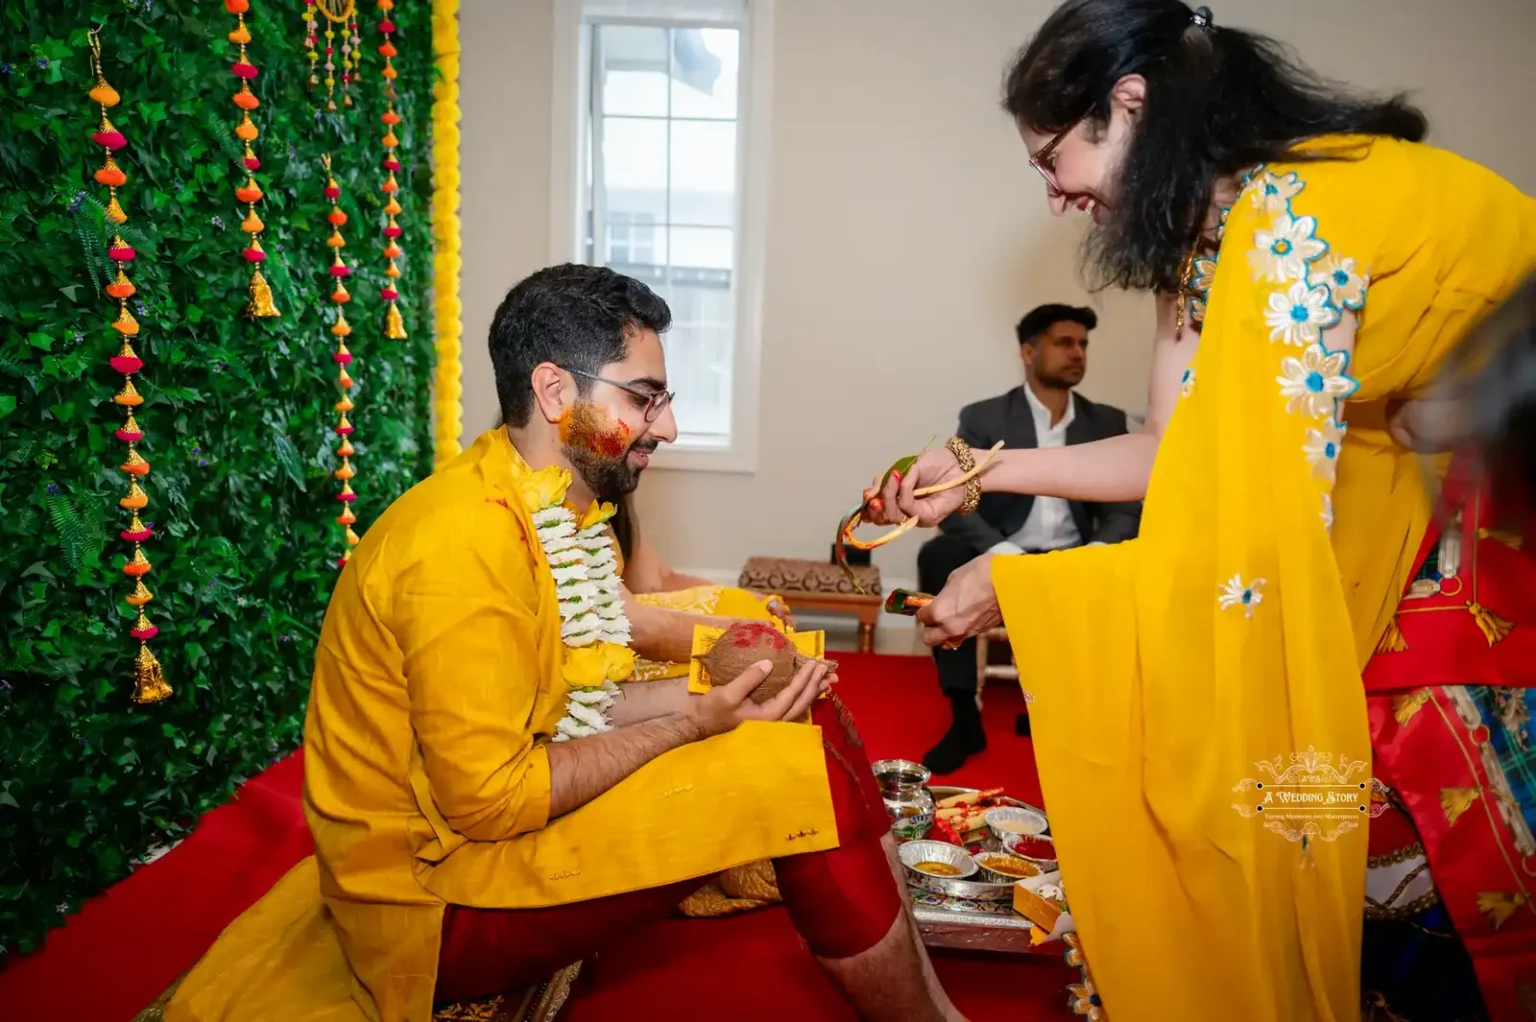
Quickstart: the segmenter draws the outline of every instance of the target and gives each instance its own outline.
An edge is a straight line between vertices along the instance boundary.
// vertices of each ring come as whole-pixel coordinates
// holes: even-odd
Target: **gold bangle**
[[[946,448],[955,456],[962,474],[970,473],[975,467],[975,460],[969,444],[957,436],[950,438],[946,443]],[[979,476],[968,480],[965,485],[963,500],[956,512],[961,515],[973,514],[979,504],[982,492]]]

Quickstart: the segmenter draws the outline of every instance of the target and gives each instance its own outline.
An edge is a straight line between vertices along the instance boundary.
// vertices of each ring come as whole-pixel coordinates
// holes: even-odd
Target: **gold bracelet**
[[[958,466],[963,474],[971,472],[975,467],[975,460],[969,444],[957,436],[950,438],[946,443],[946,448],[956,457]],[[973,513],[979,504],[982,493],[981,483],[978,476],[966,481],[963,500],[956,513],[966,515]]]

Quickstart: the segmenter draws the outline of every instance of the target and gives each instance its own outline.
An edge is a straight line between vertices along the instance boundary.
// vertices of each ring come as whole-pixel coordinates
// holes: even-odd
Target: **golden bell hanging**
[[[332,302],[339,304],[344,304],[350,301],[351,296],[342,282],[338,279],[331,297]]]
[[[402,317],[395,303],[391,301],[387,312],[385,336],[389,339],[399,340],[406,339],[408,335],[405,330]]]
[[[327,245],[338,250],[345,247],[345,241],[338,228],[333,227],[332,235],[327,240]]]
[[[135,389],[131,380],[125,380],[123,387],[114,397],[114,402],[120,406],[127,407],[136,407],[142,404],[143,398]]]
[[[348,391],[353,387],[355,382],[346,369],[343,367],[339,369],[337,383],[338,387],[344,391]]]
[[[172,695],[173,691],[165,679],[161,665],[145,644],[141,644],[140,649],[135,659],[133,672],[134,686],[133,701],[138,704],[150,704],[162,701]]]
[[[250,234],[256,234],[260,232],[264,229],[264,224],[255,211],[254,205],[252,205],[249,210],[245,218],[242,220],[241,227],[244,232]]]
[[[149,603],[154,597],[140,578],[136,584],[135,589],[124,599],[128,604],[136,608],[140,608]],[[134,519],[135,526],[139,525],[137,515]]]
[[[249,286],[250,300],[245,310],[245,316],[253,318],[265,318],[276,317],[280,314],[274,303],[271,288],[259,269],[255,269]]]
[[[356,471],[350,464],[349,460],[344,458],[341,466],[332,472],[336,479],[347,481],[355,477]]]
[[[128,337],[135,336],[139,333],[139,325],[127,309],[125,304],[120,307],[118,318],[111,325],[121,334]]]
[[[140,476],[147,475],[150,469],[149,464],[138,452],[134,447],[130,446],[126,460],[121,466],[121,470],[127,474],[134,476]]]
[[[126,214],[121,207],[115,194],[115,188],[104,213],[107,220],[115,224],[122,224],[126,222],[127,218]]]
[[[148,503],[147,496],[139,486],[137,480],[131,477],[129,490],[127,494],[119,500],[119,505],[126,509],[137,511],[146,507]],[[136,560],[143,560],[142,550],[136,550]]]
[[[345,318],[344,312],[338,307],[336,320],[329,329],[333,336],[342,337],[350,336],[351,328]]]
[[[346,540],[350,548],[355,546],[360,542],[360,538],[352,529],[349,524],[345,529]]]
[[[333,406],[334,410],[341,413],[352,411],[354,407],[353,403],[344,393],[339,400]]]

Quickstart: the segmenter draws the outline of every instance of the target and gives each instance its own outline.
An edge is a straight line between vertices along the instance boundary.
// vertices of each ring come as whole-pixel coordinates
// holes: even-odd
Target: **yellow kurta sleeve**
[[[509,511],[489,501],[478,514],[482,526],[469,528],[463,542],[445,543],[435,555],[420,562],[399,577],[391,612],[402,654],[411,718],[435,804],[452,829],[474,840],[497,841],[545,827],[549,817],[550,773],[547,750],[535,743],[533,714],[540,685],[537,649],[537,591],[533,588],[529,552]]]

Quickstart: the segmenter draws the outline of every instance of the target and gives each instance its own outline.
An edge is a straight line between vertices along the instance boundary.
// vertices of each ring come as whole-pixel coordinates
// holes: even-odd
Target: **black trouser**
[[[951,574],[981,555],[969,543],[952,536],[940,534],[923,545],[918,554],[919,586],[924,593],[938,595]],[[932,651],[936,663],[941,689],[948,695],[977,691],[978,683],[976,638],[968,638],[956,649],[948,650],[935,646]]]

